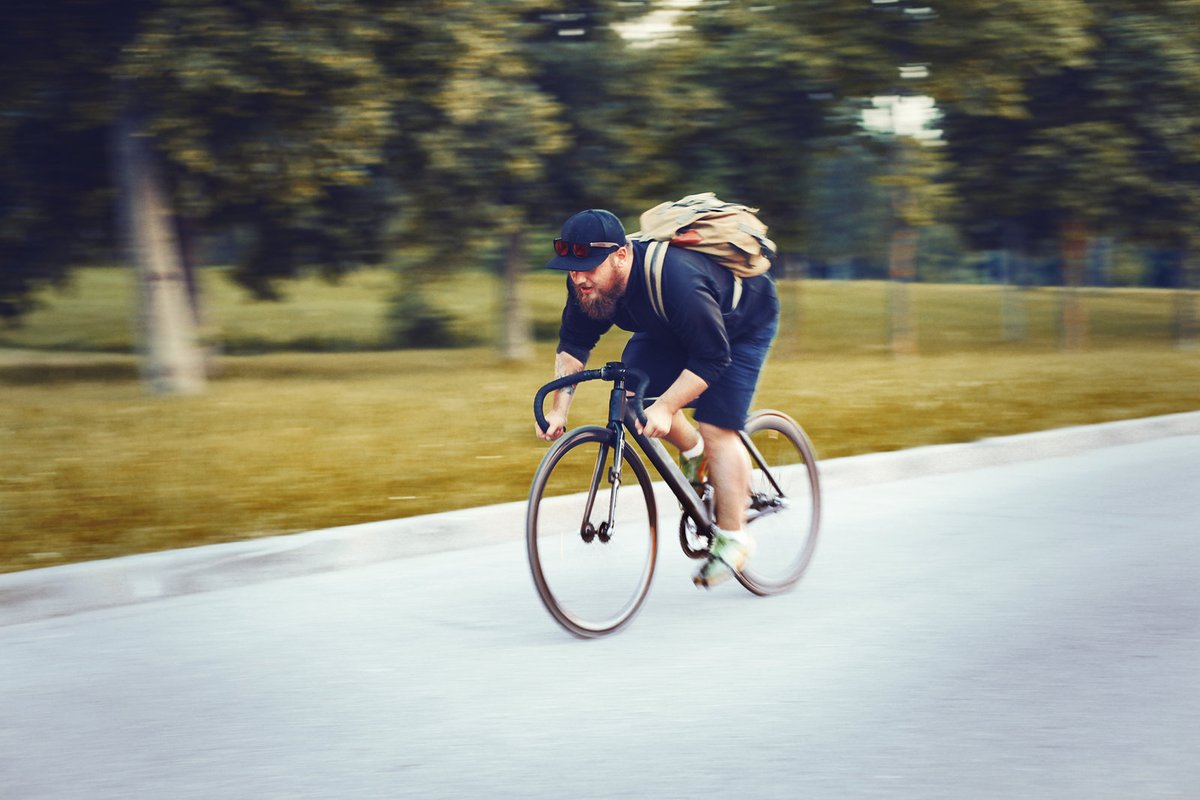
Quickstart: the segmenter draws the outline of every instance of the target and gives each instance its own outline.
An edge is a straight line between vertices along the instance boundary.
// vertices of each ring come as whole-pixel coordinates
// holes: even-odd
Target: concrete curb
[[[523,534],[525,503],[520,502],[224,544],[155,553],[0,575],[0,627],[100,609],[433,553],[511,541]],[[1200,411],[982,440],[974,443],[941,445],[821,461],[823,490],[830,490],[1068,455],[1083,451],[1167,437],[1200,434]],[[659,506],[666,509],[669,498],[664,498]]]
[[[1169,437],[1200,434],[1200,411],[1057,429],[1004,437],[989,438],[970,443],[926,446],[902,451],[862,455],[820,462],[823,490],[849,486],[893,481],[922,476],[997,466],[1018,462],[1066,456],[1085,451]]]

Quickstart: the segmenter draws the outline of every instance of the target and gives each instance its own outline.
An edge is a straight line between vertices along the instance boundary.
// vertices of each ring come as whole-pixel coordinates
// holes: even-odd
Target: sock
[[[704,442],[702,438],[698,438],[697,444],[692,448],[686,451],[682,451],[680,454],[681,458],[687,460],[693,459],[701,455],[704,451]]]
[[[733,530],[728,530],[721,528],[717,528],[719,534],[728,539],[744,543],[749,541],[749,538],[744,528]]]

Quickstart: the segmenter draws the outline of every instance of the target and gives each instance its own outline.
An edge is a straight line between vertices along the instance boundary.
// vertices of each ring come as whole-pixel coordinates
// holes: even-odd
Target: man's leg
[[[700,430],[708,460],[708,477],[715,491],[717,534],[712,546],[710,559],[704,563],[693,577],[693,582],[698,586],[711,588],[729,578],[732,570],[741,570],[754,548],[754,543],[745,530],[745,519],[749,496],[751,469],[750,458],[736,431],[706,423],[700,423]]]
[[[746,511],[749,501],[751,470],[750,458],[736,431],[700,422],[700,434],[704,440],[708,464],[708,477],[715,490],[717,524],[723,531],[738,532],[744,530]]]

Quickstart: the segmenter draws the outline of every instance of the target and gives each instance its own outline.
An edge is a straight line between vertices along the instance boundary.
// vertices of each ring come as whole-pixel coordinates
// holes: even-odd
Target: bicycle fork
[[[579,533],[586,544],[598,538],[601,543],[607,543],[614,533],[617,497],[622,481],[622,468],[625,446],[624,431],[621,421],[625,416],[626,394],[623,379],[617,379],[610,395],[609,429],[613,436],[613,446],[601,445],[598,452]],[[607,470],[607,480],[609,484],[608,516],[597,528],[591,520],[603,472],[608,464],[608,454],[611,449],[612,455],[611,465]]]

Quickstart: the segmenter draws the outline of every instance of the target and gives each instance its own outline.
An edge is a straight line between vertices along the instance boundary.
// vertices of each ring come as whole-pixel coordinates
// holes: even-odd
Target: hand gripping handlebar
[[[613,381],[615,383],[630,382],[629,388],[634,394],[626,400],[638,419],[644,426],[646,419],[643,408],[644,395],[650,378],[642,371],[628,367],[620,362],[611,362],[599,369],[585,370],[558,378],[544,385],[537,391],[534,401],[534,415],[540,429],[545,432],[549,426],[543,412],[544,400],[548,394],[557,390],[586,381],[597,380]]]

